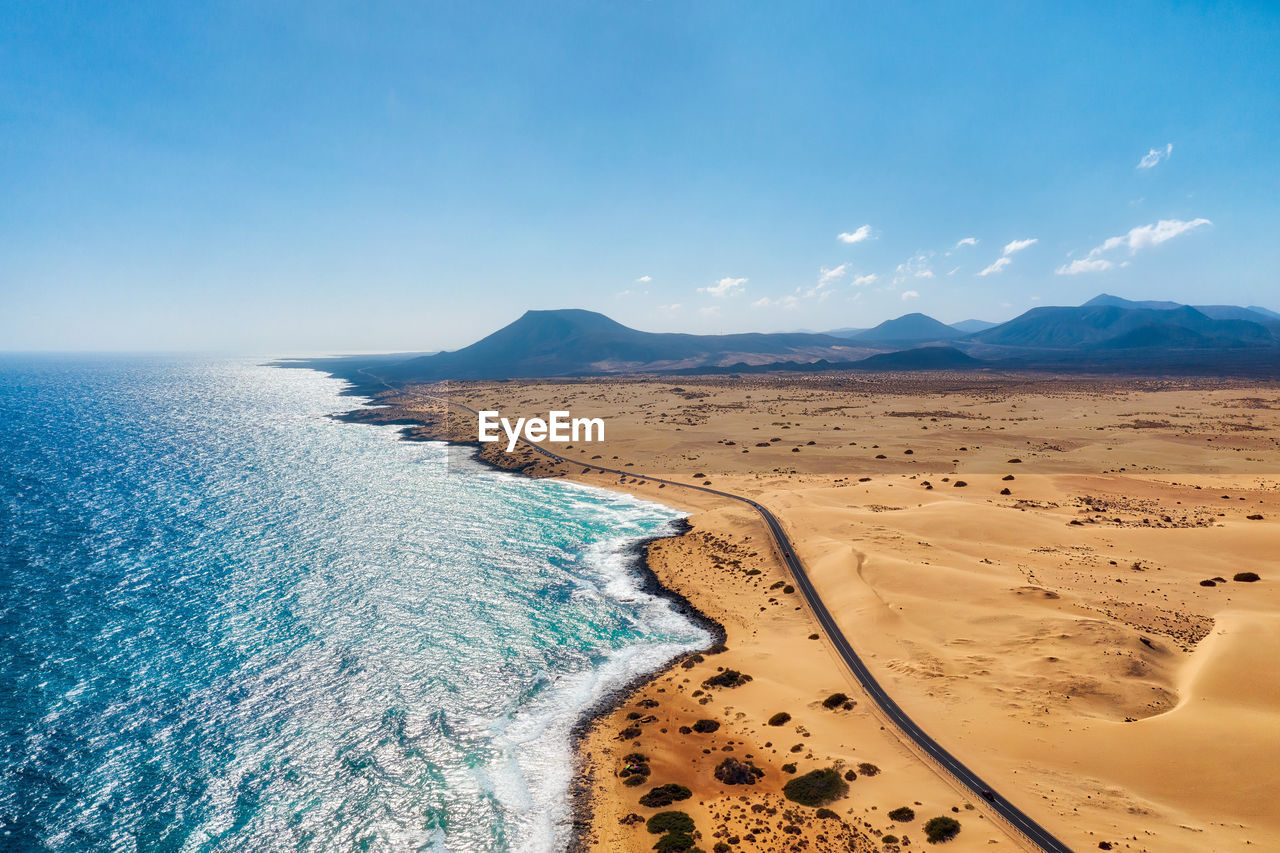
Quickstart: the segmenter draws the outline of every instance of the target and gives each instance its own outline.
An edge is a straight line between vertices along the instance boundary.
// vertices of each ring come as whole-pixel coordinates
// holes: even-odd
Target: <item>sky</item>
[[[0,9],[0,350],[197,350],[278,354],[459,348],[535,308],[586,307],[643,330],[715,333],[863,327],[915,310],[945,321],[1008,319],[1038,305],[1077,304],[1103,291],[1130,298],[1280,307],[1280,4],[1263,3],[896,3],[594,2],[567,3],[291,2],[103,4],[13,1]]]

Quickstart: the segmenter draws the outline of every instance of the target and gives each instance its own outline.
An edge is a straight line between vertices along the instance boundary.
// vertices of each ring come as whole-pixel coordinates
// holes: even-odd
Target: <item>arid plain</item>
[[[777,514],[839,626],[887,690],[925,730],[1008,799],[1075,849],[1186,851],[1280,848],[1280,678],[1280,591],[1273,566],[1280,524],[1280,385],[1224,381],[974,374],[805,375],[453,383],[387,391],[356,419],[407,423],[410,437],[475,443],[475,417],[441,400],[518,416],[543,416],[553,408],[605,419],[604,443],[546,446],[574,465],[486,443],[480,455],[501,467],[623,490],[689,511],[692,531],[651,545],[648,563],[660,580],[726,629],[725,650],[681,661],[634,690],[587,728],[579,744],[581,844],[598,850],[651,850],[640,795],[665,782],[686,785],[694,796],[671,806],[693,816],[702,850],[893,850],[925,847],[922,823],[938,814],[960,820],[951,850],[1018,849],[1023,845],[982,803],[934,768],[881,716],[834,653],[779,562],[764,524],[747,506],[645,478],[704,484],[759,501]],[[780,788],[795,775],[827,766],[850,778],[848,794],[822,812],[784,800]],[[764,771],[753,784],[725,784],[714,772],[729,757]],[[749,676],[733,687],[704,684],[727,670]],[[895,821],[888,813],[905,805],[915,816]]]

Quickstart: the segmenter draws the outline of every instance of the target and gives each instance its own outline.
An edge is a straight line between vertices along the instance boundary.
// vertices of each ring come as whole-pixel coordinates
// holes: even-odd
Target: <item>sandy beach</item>
[[[830,611],[881,684],[927,732],[1073,849],[1177,851],[1268,849],[1280,845],[1280,822],[1272,798],[1280,783],[1280,691],[1267,673],[1280,650],[1280,597],[1269,557],[1280,536],[1280,387],[1213,380],[1153,380],[1032,375],[904,374],[532,381],[412,387],[383,395],[352,419],[404,423],[408,437],[474,443],[475,418],[440,401],[531,416],[559,408],[607,421],[605,442],[549,448],[582,464],[555,463],[528,450],[483,445],[481,457],[502,467],[631,492],[690,512],[690,532],[649,546],[647,560],[656,577],[725,628],[725,650],[681,662],[636,688],[588,726],[579,742],[582,848],[652,850],[642,795],[668,782],[687,787],[691,795],[668,806],[690,814],[703,850],[887,850],[920,848],[925,820],[942,815],[960,821],[949,849],[1020,849],[1025,845],[980,801],[941,774],[880,717],[823,637],[775,554],[767,529],[749,508],[699,492],[650,482],[645,475],[702,484],[760,501],[781,520]],[[848,779],[848,791],[820,812],[782,797],[786,781],[825,767]],[[633,476],[600,473],[593,465],[638,472]]]

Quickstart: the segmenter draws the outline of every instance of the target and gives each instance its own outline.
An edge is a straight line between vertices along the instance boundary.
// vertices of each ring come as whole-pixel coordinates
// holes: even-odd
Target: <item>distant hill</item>
[[[945,370],[959,370],[986,367],[991,363],[967,355],[949,346],[939,345],[922,347],[879,354],[855,361],[830,362],[825,359],[807,363],[779,362],[752,365],[739,363],[711,368],[691,368],[670,372],[685,375],[728,374],[757,374],[779,372],[880,371]]]
[[[1141,301],[1130,300],[1120,297],[1103,293],[1083,303],[1082,307],[1091,307],[1106,306],[1133,309],[1170,310],[1183,307],[1181,303],[1169,301],[1157,301],[1153,300]]]
[[[359,392],[373,392],[388,383],[448,380],[489,380],[641,373],[685,374],[847,370],[960,370],[977,368],[1280,377],[1280,316],[1266,309],[1222,305],[1195,307],[1160,301],[1137,302],[1102,293],[1082,306],[1037,307],[999,326],[972,319],[950,327],[922,313],[907,314],[866,330],[842,329],[836,334],[807,333],[704,335],[646,332],[629,328],[601,314],[580,309],[529,311],[510,324],[461,350],[428,354],[366,355],[290,361],[287,365],[316,367],[350,380]]]
[[[631,329],[599,313],[579,309],[529,310],[514,322],[463,349],[412,359],[376,371],[379,376],[396,381],[419,381],[548,377],[671,370],[736,363],[803,362],[824,358],[846,360],[866,355],[870,351],[847,340],[824,335],[804,333],[705,335],[645,332]]]
[[[1191,307],[1212,319],[1227,320],[1244,320],[1252,322],[1264,322],[1280,320],[1280,314],[1258,306],[1248,307],[1225,305],[1196,305]],[[1133,309],[1170,310],[1187,307],[1179,303],[1166,301],[1134,301],[1107,294],[1101,294],[1085,303],[1084,307],[1097,306],[1109,306]]]
[[[967,369],[985,366],[986,362],[972,357],[950,346],[930,346],[874,355],[850,365],[853,369],[878,370],[912,370]]]
[[[872,328],[853,336],[855,340],[873,342],[942,341],[960,337],[962,333],[953,328],[922,313],[910,313],[882,323]]]
[[[1000,324],[976,319],[969,319],[959,322],[950,324],[951,328],[965,335],[983,331],[992,328]]]
[[[1243,320],[1216,320],[1189,306],[1171,309],[1125,308],[1112,305],[1086,305],[1078,307],[1038,307],[997,327],[970,336],[971,340],[983,344],[1034,349],[1088,349],[1143,328],[1177,328],[1192,331],[1219,344],[1244,345],[1275,345],[1276,339],[1267,325]],[[1154,331],[1142,333],[1153,341],[1160,336]],[[1171,341],[1177,339],[1179,333],[1167,332],[1165,337]]]

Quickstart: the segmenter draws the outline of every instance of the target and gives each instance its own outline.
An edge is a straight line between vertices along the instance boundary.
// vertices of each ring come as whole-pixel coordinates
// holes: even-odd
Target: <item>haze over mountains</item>
[[[951,326],[919,313],[907,314],[865,330],[843,329],[826,334],[804,333],[705,335],[647,332],[631,329],[599,313],[578,309],[528,311],[515,321],[471,345],[455,351],[415,356],[329,360],[324,366],[350,378],[357,368],[362,378],[389,382],[563,377],[633,373],[714,373],[792,370],[1047,369],[1051,370],[1181,372],[1280,376],[1280,315],[1265,308],[1215,305],[1189,306],[1171,302],[1137,302],[1103,294],[1080,306],[1038,307],[1000,325],[973,320]]]

